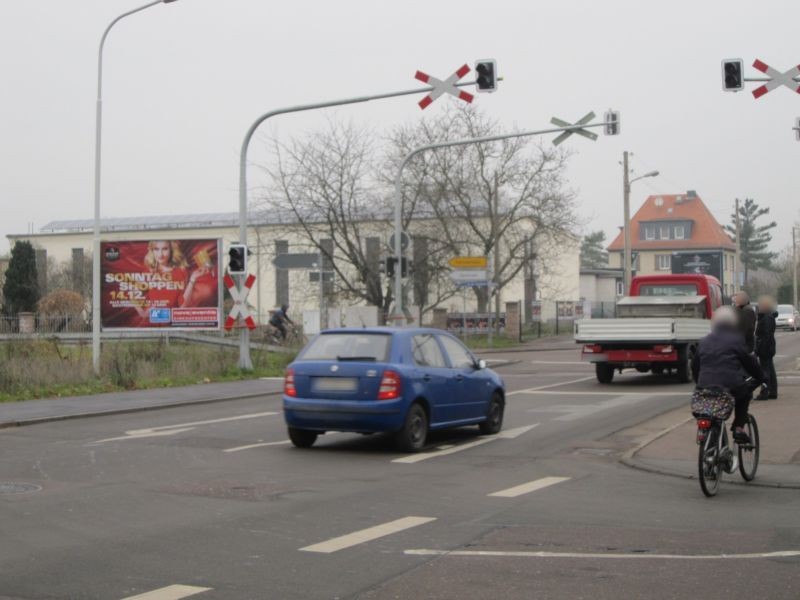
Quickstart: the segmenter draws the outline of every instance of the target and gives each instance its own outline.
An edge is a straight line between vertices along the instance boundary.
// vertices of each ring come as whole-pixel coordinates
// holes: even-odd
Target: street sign
[[[454,73],[444,80],[439,79],[428,75],[421,71],[416,71],[415,78],[430,85],[435,89],[418,103],[421,109],[424,109],[441,96],[448,93],[468,103],[472,102],[474,98],[473,95],[461,90],[453,84],[470,72],[470,68],[466,63]]]
[[[405,252],[408,248],[410,244],[410,239],[409,235],[405,232],[401,232],[400,243],[402,252]],[[396,234],[392,233],[389,240],[389,248],[392,253],[395,251],[395,235]]]
[[[256,277],[251,274],[247,277],[242,290],[238,289],[234,281],[230,275],[226,274],[223,280],[234,302],[233,306],[225,321],[224,326],[225,330],[229,331],[235,324],[237,317],[241,317],[244,321],[248,329],[252,330],[256,328],[256,324],[247,306],[246,299],[255,281]]]
[[[482,283],[487,282],[490,278],[487,269],[457,269],[450,272],[450,277],[453,283],[457,284],[476,283]]]
[[[795,76],[800,75],[800,65],[795,66],[783,73],[756,59],[752,66],[768,76],[772,79],[763,85],[753,90],[753,96],[757,99],[764,95],[768,92],[781,86],[785,86],[800,94],[800,84],[794,80]]]
[[[587,138],[593,141],[597,139],[597,134],[580,128],[563,132],[553,140],[553,144],[557,146],[566,140],[573,134],[577,134]],[[555,117],[551,118],[551,123],[559,127],[571,127],[575,125],[584,125],[589,123],[595,116],[595,112],[590,112],[579,120],[574,124]]]
[[[488,260],[486,256],[459,256],[449,259],[448,264],[452,267],[458,269],[486,269],[488,265]]]
[[[330,282],[334,280],[334,271],[323,271],[323,282]],[[319,283],[319,271],[311,271],[309,274],[309,282],[314,283]]]
[[[275,267],[283,269],[306,269],[317,268],[320,258],[319,253],[299,253],[295,254],[280,254],[275,257],[272,262]]]

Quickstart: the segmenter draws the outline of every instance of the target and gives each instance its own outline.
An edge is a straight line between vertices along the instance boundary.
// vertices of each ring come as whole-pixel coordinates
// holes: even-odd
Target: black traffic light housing
[[[742,91],[744,88],[744,65],[742,59],[726,59],[722,61],[722,68],[723,90],[730,92]]]
[[[604,130],[606,135],[619,135],[621,130],[621,119],[619,111],[609,110],[605,113],[605,126]]]
[[[228,253],[228,272],[232,275],[247,274],[247,246],[243,244],[231,244]]]
[[[480,59],[475,64],[477,91],[489,93],[496,91],[498,79],[497,74],[497,67],[496,60],[492,59]]]
[[[385,274],[387,277],[392,278],[395,276],[397,260],[395,256],[387,256],[381,266],[381,272]],[[401,262],[401,277],[404,278],[408,276],[410,266],[412,266],[410,262],[406,257],[402,257]]]

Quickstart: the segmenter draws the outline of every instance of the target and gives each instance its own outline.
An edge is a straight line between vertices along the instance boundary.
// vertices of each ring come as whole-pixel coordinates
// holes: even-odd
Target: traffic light
[[[796,140],[800,141],[800,117],[799,117],[795,119],[795,127],[794,125],[795,136]]]
[[[605,135],[619,135],[621,128],[621,119],[619,111],[608,110],[605,114]]]
[[[744,68],[742,59],[727,59],[722,61],[723,91],[736,92],[744,89]]]
[[[247,247],[243,244],[231,244],[228,253],[229,257],[228,266],[228,272],[233,275],[238,275],[247,273]]]
[[[477,91],[490,93],[497,91],[497,72],[496,61],[493,59],[486,59],[484,60],[478,60],[475,64]]]
[[[388,278],[393,278],[395,274],[396,257],[392,256],[388,256],[385,260],[385,264],[384,271]]]
[[[390,278],[394,278],[396,271],[397,258],[393,256],[388,256],[382,261],[381,268],[381,272]],[[409,268],[414,266],[406,257],[402,257],[401,264],[400,274],[402,278],[406,278],[409,272]]]

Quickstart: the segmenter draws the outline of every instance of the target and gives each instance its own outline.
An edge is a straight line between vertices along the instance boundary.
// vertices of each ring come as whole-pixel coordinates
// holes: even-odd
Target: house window
[[[681,240],[685,239],[685,226],[683,225],[676,225],[674,229],[674,239],[678,239]]]
[[[650,225],[646,225],[645,228],[645,239],[648,240],[654,240],[655,238],[655,227]]]
[[[670,231],[671,229],[669,225],[662,225],[660,228],[660,239],[666,240],[670,239]]]
[[[660,271],[671,271],[671,255],[667,254],[668,255],[656,255],[656,269]]]
[[[622,280],[617,280],[616,283],[616,292],[617,296],[623,296],[624,294],[624,285]]]

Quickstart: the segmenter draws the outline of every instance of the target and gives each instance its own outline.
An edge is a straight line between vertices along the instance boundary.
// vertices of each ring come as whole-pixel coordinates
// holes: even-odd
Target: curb
[[[62,421],[95,417],[109,416],[142,412],[186,406],[202,405],[235,400],[281,395],[281,391],[254,393],[179,402],[166,403],[149,406],[130,407],[100,411],[55,415],[12,421],[6,421],[0,422],[0,429],[20,427]]]
[[[693,417],[690,417],[680,422],[650,436],[633,448],[623,453],[618,462],[630,468],[655,474],[690,480],[695,480],[698,476],[649,465],[645,464],[636,460],[635,455],[644,448],[664,436],[693,419]],[[749,482],[734,480],[730,480],[725,482],[741,486],[783,489],[800,489],[800,483],[789,483],[754,481]]]

